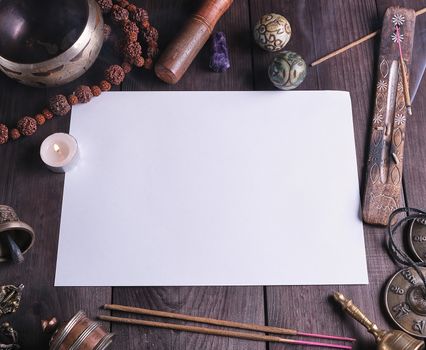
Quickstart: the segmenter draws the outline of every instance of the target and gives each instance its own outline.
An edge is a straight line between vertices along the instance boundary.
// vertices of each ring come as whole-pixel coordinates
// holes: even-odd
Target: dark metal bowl
[[[101,12],[95,0],[0,0],[0,70],[13,79],[28,85],[41,87],[62,85],[79,77],[94,63],[102,46],[103,40],[103,20]]]

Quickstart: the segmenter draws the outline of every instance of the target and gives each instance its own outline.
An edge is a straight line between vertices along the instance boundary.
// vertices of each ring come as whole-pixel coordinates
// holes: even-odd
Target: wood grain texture
[[[63,176],[48,172],[42,165],[38,155],[38,148],[42,140],[52,132],[68,130],[68,118],[55,118],[31,138],[0,146],[0,203],[11,205],[23,219],[34,227],[37,237],[36,243],[21,266],[1,265],[0,283],[24,283],[26,287],[21,308],[17,313],[0,321],[10,320],[20,332],[23,348],[33,350],[47,348],[47,338],[41,334],[40,319],[55,315],[61,320],[66,320],[80,309],[85,309],[90,317],[98,314],[100,306],[106,303],[116,303],[237,321],[264,324],[321,333],[333,333],[359,338],[356,349],[375,349],[373,339],[362,328],[346,315],[328,297],[336,288],[348,296],[373,320],[383,327],[391,327],[381,301],[382,289],[386,281],[397,269],[392,263],[383,247],[384,229],[366,226],[365,234],[370,284],[366,286],[218,287],[142,288],[53,288],[54,275],[62,198]],[[253,43],[251,30],[261,15],[270,12],[281,13],[289,19],[293,30],[292,38],[286,48],[298,52],[309,62],[359,37],[377,29],[387,7],[398,4],[417,9],[426,6],[426,0],[236,0],[215,28],[225,32],[230,50],[231,69],[221,74],[211,72],[208,67],[210,48],[205,46],[178,85],[170,86],[156,79],[153,72],[142,69],[134,69],[122,86],[123,90],[263,90],[274,89],[267,76],[267,68],[275,54],[263,51]],[[338,89],[351,91],[359,177],[361,181],[367,154],[368,133],[373,105],[377,41],[371,40],[308,71],[308,77],[298,89]],[[141,328],[123,325],[112,325],[112,329],[117,335],[111,349],[256,349],[281,349],[282,345],[276,345],[165,330]],[[422,208],[426,208],[426,141],[423,134],[426,129],[425,109],[426,83],[423,79],[413,104],[414,117],[408,119],[404,179],[408,204]],[[202,0],[138,0],[137,4],[149,10],[152,24],[159,29],[161,50],[166,46],[200,4]],[[57,90],[40,90],[24,87],[7,79],[3,74],[0,78],[0,122],[15,123],[22,116],[40,110],[48,97]],[[92,82],[98,80],[105,64],[121,62],[110,50],[105,49],[94,67],[80,81]],[[426,15],[418,19],[415,46],[426,49]],[[413,56],[411,77],[424,69],[424,50],[423,55]],[[58,90],[70,92],[77,82]],[[142,268],[140,273],[150,273]]]
[[[356,302],[374,320],[384,327],[388,327],[381,301],[381,288],[394,269],[383,247],[384,231],[365,225],[365,234],[370,286],[316,286],[268,287],[266,297],[268,324],[273,326],[292,327],[318,332],[342,334],[360,339],[355,347],[361,349],[375,348],[374,341],[363,328],[345,315],[341,311],[328,297],[333,290],[339,290]],[[293,37],[285,49],[297,51],[309,62],[351,41],[376,29],[378,24],[376,4],[374,0],[354,1],[289,1],[283,2],[251,0],[252,15],[254,19],[267,12],[277,12],[288,16],[294,30]],[[298,89],[330,89],[346,90],[351,92],[359,176],[361,181],[366,157],[366,146],[373,96],[375,56],[375,41],[369,41],[308,71],[308,77]],[[255,49],[254,54],[256,73],[255,88],[260,89],[269,88],[270,84],[262,70],[266,63],[265,54]],[[279,348],[275,345],[270,345],[271,349]]]
[[[233,48],[230,53],[231,69],[221,74],[211,72],[208,67],[210,54],[210,42],[207,43],[178,84],[173,86],[168,85],[155,78],[153,72],[134,70],[123,85],[123,90],[252,90],[251,41],[249,22],[249,9],[246,1],[237,0],[217,24],[215,31],[223,31],[227,37],[228,46]],[[114,288],[113,303],[130,305],[237,321],[264,324],[263,287],[181,287],[179,288]],[[113,331],[118,333],[112,349],[199,349],[265,349],[266,344],[235,339],[173,331],[114,324]],[[160,49],[165,47],[202,1],[175,0],[172,5],[169,1],[152,0],[142,3],[149,12],[151,23],[160,30]],[[142,269],[140,273],[151,273]],[[147,111],[148,114],[156,111]]]
[[[17,313],[7,317],[3,317],[1,321],[10,320],[19,333],[22,348],[38,350],[47,347],[48,339],[42,332],[40,320],[56,316],[61,321],[66,321],[82,308],[92,317],[98,313],[97,308],[107,300],[111,300],[111,288],[53,288],[56,261],[56,257],[61,210],[64,175],[51,173],[42,163],[39,156],[39,148],[43,139],[53,132],[67,132],[69,127],[69,117],[58,117],[47,123],[31,138],[22,138],[14,143],[9,143],[0,148],[0,203],[12,206],[21,218],[35,229],[36,240],[32,249],[26,254],[24,263],[20,265],[1,264],[0,284],[16,284],[23,283],[25,287],[21,306]],[[78,82],[73,83],[59,89],[37,89],[23,86],[1,75],[0,80],[1,91],[0,98],[0,121],[13,126],[23,115],[32,115],[46,106],[47,99],[57,91],[71,92]],[[102,57],[99,61],[79,82],[92,81],[98,78],[103,69],[103,61],[107,61],[106,57]]]

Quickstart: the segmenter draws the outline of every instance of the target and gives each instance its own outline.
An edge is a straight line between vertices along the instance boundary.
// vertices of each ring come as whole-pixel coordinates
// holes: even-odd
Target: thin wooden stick
[[[342,53],[368,40],[376,36],[380,31],[380,29],[360,38],[349,44],[324,56],[317,60],[311,63],[312,67],[324,62],[325,61]],[[426,7],[416,11],[416,16],[418,16],[426,13]]]
[[[282,338],[277,336],[263,335],[251,333],[247,333],[225,330],[207,328],[203,327],[189,326],[169,323],[149,321],[137,319],[125,318],[103,315],[98,315],[99,320],[121,323],[151,327],[167,329],[212,335],[237,338],[255,341],[259,341],[283,343],[298,345],[306,345],[339,349],[352,349],[352,346],[305,341]]]
[[[178,320],[182,320],[186,321],[195,322],[219,326],[262,332],[275,334],[312,337],[354,342],[356,339],[345,337],[311,333],[306,333],[300,332],[294,329],[290,329],[253,324],[229,321],[209,318],[189,315],[169,312],[120,305],[110,304],[104,305],[104,309],[131,313],[136,314],[154,316]]]
[[[410,93],[409,88],[408,75],[407,68],[404,61],[401,42],[401,37],[400,30],[398,26],[395,26],[396,28],[398,48],[399,48],[400,60],[401,71],[402,77],[403,89],[405,102],[408,114],[412,116],[412,110]]]

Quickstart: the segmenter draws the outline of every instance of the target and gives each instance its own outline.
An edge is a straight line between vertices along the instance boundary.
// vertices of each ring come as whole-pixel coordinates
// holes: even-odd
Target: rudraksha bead
[[[140,67],[144,66],[145,62],[144,58],[141,56],[136,57],[133,61],[133,63],[135,66],[140,68]]]
[[[147,12],[145,9],[141,8],[137,8],[136,10],[131,12],[131,19],[136,22],[139,23],[141,23],[145,21],[149,21],[149,17]]]
[[[120,7],[127,8],[129,5],[129,1],[125,0],[118,0],[117,3],[117,5],[122,6]]]
[[[153,65],[153,60],[151,58],[147,58],[146,60],[145,58],[144,67],[145,68],[149,70],[152,69]]]
[[[26,116],[19,120],[17,124],[17,128],[22,135],[29,136],[33,135],[36,132],[37,128],[37,123],[35,119],[31,117]]]
[[[129,12],[124,8],[116,4],[114,5],[113,6],[111,12],[111,19],[115,22],[117,23],[128,20],[129,16]]]
[[[96,0],[103,13],[107,13],[111,11],[113,5],[112,0]]]
[[[99,86],[95,85],[91,87],[91,91],[93,95],[93,96],[97,97],[97,96],[101,95],[102,91]]]
[[[9,132],[7,126],[3,124],[0,124],[0,144],[3,144],[7,143],[9,136]]]
[[[111,90],[111,85],[108,81],[104,80],[102,80],[99,84],[100,89],[105,92]]]
[[[126,8],[129,12],[130,13],[130,17],[132,17],[132,12],[135,12],[137,10],[137,6],[133,4],[129,4]]]
[[[132,69],[132,65],[129,62],[125,61],[124,61],[121,66],[122,67],[125,74],[126,74],[130,73]]]
[[[75,105],[79,103],[78,97],[76,95],[72,94],[68,96],[68,101],[71,106]]]
[[[53,114],[50,110],[46,108],[47,109],[43,109],[42,113],[47,120],[49,120],[53,118]]]
[[[125,74],[123,69],[118,65],[111,65],[110,67],[106,69],[105,73],[105,77],[107,81],[114,85],[120,85],[123,81],[125,77]]]
[[[50,106],[50,109],[54,115],[65,116],[66,114],[70,112],[71,108],[70,104],[68,103],[67,99],[64,95],[58,94],[60,95],[53,96],[50,100],[49,102]]]
[[[123,53],[125,58],[129,59],[129,61],[132,61],[137,57],[141,56],[142,52],[142,50],[141,45],[137,42],[133,42],[127,41],[129,42],[126,42],[123,48]]]
[[[127,34],[133,32],[139,33],[139,28],[135,22],[128,20],[124,22],[123,23],[122,28],[124,33]]]
[[[21,135],[18,129],[14,128],[10,130],[10,134],[9,135],[12,140],[16,140],[20,138]]]
[[[152,41],[157,42],[159,37],[158,31],[155,27],[151,26],[150,26],[142,31],[142,35],[144,39],[147,43],[150,43]]]
[[[79,85],[74,92],[75,95],[78,99],[79,103],[86,103],[90,101],[93,96],[92,92],[89,86],[83,85]]]
[[[42,114],[38,114],[34,117],[38,125],[43,125],[45,123],[46,119],[44,115]]]

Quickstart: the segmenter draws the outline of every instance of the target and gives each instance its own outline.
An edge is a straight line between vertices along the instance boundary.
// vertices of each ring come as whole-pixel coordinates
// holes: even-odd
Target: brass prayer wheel
[[[24,255],[32,246],[35,239],[35,235],[33,229],[27,224],[21,221],[13,208],[5,205],[0,205],[0,262],[10,261],[12,257],[11,256],[10,242],[11,240],[20,250]]]
[[[79,311],[70,319],[68,323],[56,330],[52,336],[49,345],[49,350],[103,350],[108,348],[112,342],[113,333],[107,333],[100,325],[100,324],[88,318],[83,311]],[[45,326],[45,331],[49,331],[50,322],[57,323],[53,318],[51,322],[46,321],[42,322]]]

